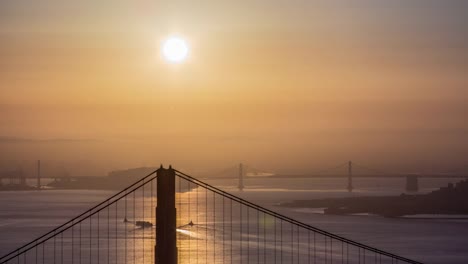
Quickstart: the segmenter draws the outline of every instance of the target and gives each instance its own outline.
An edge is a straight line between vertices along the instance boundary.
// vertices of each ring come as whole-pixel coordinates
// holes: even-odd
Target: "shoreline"
[[[459,181],[456,185],[450,183],[447,187],[442,187],[439,189],[426,194],[402,194],[398,196],[363,196],[357,197],[335,198],[304,200],[296,200],[287,202],[277,205],[292,208],[323,208],[324,214],[339,215],[372,214],[387,217],[401,217],[419,215],[427,216],[440,215],[456,215],[464,217],[468,215],[468,180]]]
[[[406,215],[394,217],[393,218],[409,219],[410,220],[414,219],[415,220],[425,220],[423,219],[432,220],[468,220],[468,214],[464,215],[456,214],[452,215],[448,214],[433,214],[432,216],[427,214],[417,214],[413,215]],[[297,207],[283,206],[293,210],[294,211],[302,213],[322,215],[338,215],[336,214],[325,213],[324,211],[326,208],[302,207]],[[369,213],[354,213],[352,214],[341,214],[344,216],[369,217],[385,217],[380,215]]]

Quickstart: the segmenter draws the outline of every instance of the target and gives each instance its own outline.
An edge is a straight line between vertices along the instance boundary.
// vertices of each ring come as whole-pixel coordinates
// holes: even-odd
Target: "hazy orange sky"
[[[0,156],[2,164],[13,164],[40,159],[63,164],[74,174],[102,174],[112,169],[168,163],[194,171],[229,166],[241,161],[267,170],[303,172],[351,159],[370,166],[408,171],[444,171],[467,166],[468,142],[468,36],[467,1],[396,0],[340,1],[149,1],[123,1],[5,0],[0,2]],[[160,57],[160,43],[174,32],[186,38],[191,48],[188,61],[179,65],[169,65]]]

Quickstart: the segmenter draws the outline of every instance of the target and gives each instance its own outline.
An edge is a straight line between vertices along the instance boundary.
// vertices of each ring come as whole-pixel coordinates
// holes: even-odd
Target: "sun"
[[[162,49],[162,54],[165,59],[170,62],[175,63],[180,63],[184,61],[187,57],[188,56],[189,48],[186,41],[182,38],[178,37],[171,37],[167,39],[163,42]]]

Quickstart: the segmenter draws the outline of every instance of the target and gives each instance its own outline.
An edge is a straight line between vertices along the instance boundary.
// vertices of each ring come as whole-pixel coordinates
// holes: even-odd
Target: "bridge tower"
[[[407,175],[406,178],[406,191],[409,192],[417,192],[419,189],[418,179],[417,175]]]
[[[177,257],[176,220],[176,211],[175,174],[175,170],[169,165],[169,169],[165,169],[161,166],[157,171],[157,190],[156,227],[155,263],[159,264],[163,263],[166,264],[177,264],[178,261]]]
[[[348,164],[348,183],[347,188],[349,192],[352,192],[353,188],[352,179],[352,161],[349,161]]]
[[[19,184],[22,186],[26,186],[27,182],[26,184],[26,178],[22,167],[20,168],[19,179]]]
[[[38,160],[37,165],[37,189],[40,189],[41,187],[41,162],[42,161]]]
[[[244,191],[243,190],[245,186],[244,185],[244,170],[243,165],[241,162],[239,165],[239,183],[238,187],[240,191]]]

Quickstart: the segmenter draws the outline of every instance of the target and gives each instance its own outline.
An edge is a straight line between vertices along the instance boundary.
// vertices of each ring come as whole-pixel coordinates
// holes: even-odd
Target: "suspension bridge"
[[[163,263],[168,264],[185,263],[420,263],[415,261],[326,231],[298,221],[233,195],[191,176],[170,167],[166,170],[163,166],[93,207],[54,229],[0,258],[0,263],[90,263]]]
[[[241,163],[224,169],[211,174],[211,178],[238,178],[238,189],[242,190],[247,187],[246,179],[251,178],[345,178],[344,186],[351,193],[356,187],[352,179],[359,178],[373,178],[377,179],[390,178],[403,178],[404,191],[415,192],[419,190],[419,179],[436,178],[445,178],[449,179],[456,178],[468,178],[468,174],[465,168],[462,168],[448,172],[430,173],[419,173],[397,172],[378,169],[374,168],[351,161],[342,163],[303,174],[280,174],[269,171],[256,168],[250,165]],[[71,176],[67,173],[60,175],[44,175],[41,172],[41,161],[37,161],[37,171],[35,175],[30,173],[24,173],[20,167],[15,170],[0,172],[0,187],[5,179],[11,183],[23,186],[27,186],[26,179],[36,179],[37,184],[34,186],[38,189],[42,188],[41,179],[47,179],[52,180],[56,183],[53,187],[59,187],[73,189],[87,188],[108,189],[120,189],[121,185],[117,184],[118,182],[108,177],[96,176]]]
[[[464,178],[468,178],[468,173],[461,172],[461,169],[449,172],[431,173],[417,173],[395,172],[372,168],[350,161],[343,163],[305,174],[278,174],[259,169],[242,163],[238,165],[230,167],[216,173],[216,175],[223,175],[229,177],[238,177],[238,190],[242,190],[247,187],[246,179],[251,178],[336,178],[344,178],[346,182],[342,185],[351,193],[355,187],[353,180],[355,178],[372,178],[376,179],[391,178],[402,178],[404,181],[403,185],[405,191],[411,192],[415,192],[419,190],[419,179],[438,178],[457,179]],[[356,173],[356,168],[359,172]]]

